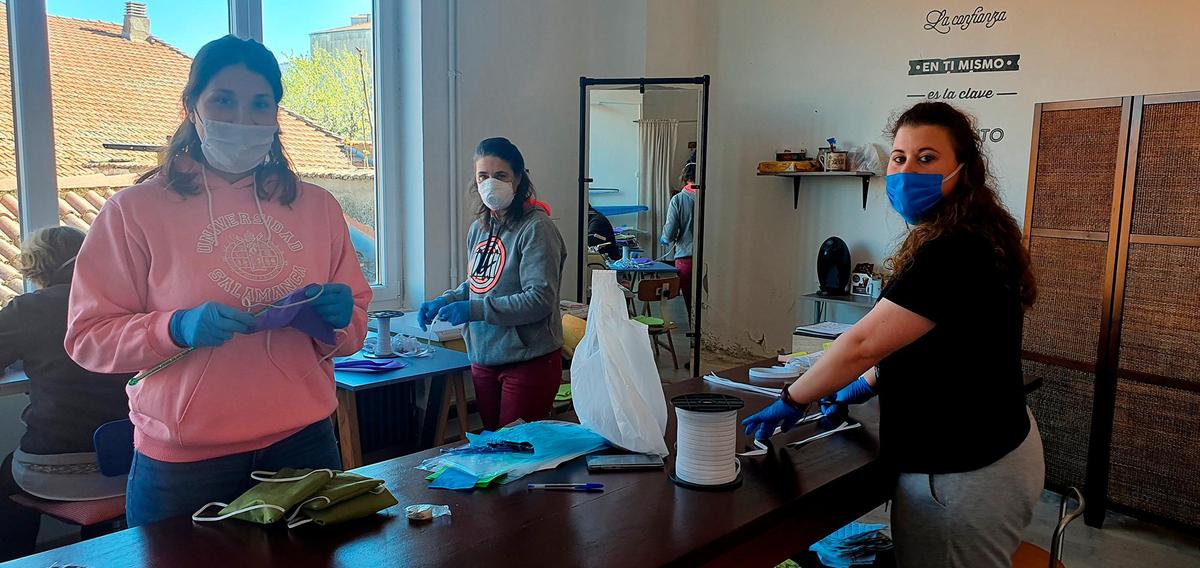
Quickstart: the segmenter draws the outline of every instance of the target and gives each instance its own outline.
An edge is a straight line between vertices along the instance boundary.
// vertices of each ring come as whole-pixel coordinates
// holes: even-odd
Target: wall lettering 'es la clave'
[[[969,74],[973,77],[994,73],[1006,74],[1020,72],[1020,54],[995,54],[913,59],[908,61],[907,75],[937,77]],[[986,33],[1007,21],[1007,10],[989,10],[982,6],[977,6],[973,11],[955,14],[946,9],[934,9],[926,13],[923,29],[943,35],[954,33]],[[918,93],[907,93],[904,97],[949,101],[984,101],[1019,95],[1015,89],[1006,89],[991,85],[991,80],[980,80],[981,85],[973,85],[966,88],[941,86]],[[981,137],[985,142],[998,143],[1004,139],[1005,133],[1002,127],[980,128]]]

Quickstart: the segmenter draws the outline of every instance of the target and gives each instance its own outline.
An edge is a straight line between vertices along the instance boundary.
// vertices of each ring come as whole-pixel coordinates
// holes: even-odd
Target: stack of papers
[[[772,398],[778,398],[781,393],[781,389],[758,386],[733,381],[710,373],[704,377],[704,380],[719,386]]]
[[[853,324],[847,324],[835,322],[821,322],[815,324],[797,327],[795,333],[801,335],[833,339],[850,330]]]
[[[870,565],[874,563],[877,552],[891,549],[893,545],[889,537],[881,532],[887,526],[882,524],[867,524],[852,522],[811,546],[810,551],[816,553],[821,563],[832,568],[849,568],[855,565]]]

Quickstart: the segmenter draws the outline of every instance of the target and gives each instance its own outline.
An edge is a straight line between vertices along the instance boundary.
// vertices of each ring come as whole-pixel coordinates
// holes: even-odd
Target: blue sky
[[[315,31],[349,25],[351,15],[370,12],[372,0],[263,0],[264,42],[282,60],[286,53],[307,54],[309,47],[308,33]],[[228,33],[228,0],[142,0],[147,6],[147,13],[151,21],[151,33],[192,56],[206,42]],[[47,12],[51,15],[122,23],[125,0],[47,0]]]

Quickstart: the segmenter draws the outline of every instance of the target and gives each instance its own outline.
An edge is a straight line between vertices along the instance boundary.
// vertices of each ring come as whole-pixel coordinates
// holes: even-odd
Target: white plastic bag
[[[575,411],[582,425],[602,436],[614,445],[637,453],[651,453],[664,456],[669,454],[664,438],[667,422],[667,408],[660,377],[652,351],[647,326],[629,319],[624,296],[617,283],[615,271],[593,271],[592,296],[585,335],[575,350],[571,368],[571,385]]]
[[[849,166],[851,171],[865,172],[869,171],[877,175],[883,175],[885,172],[885,164],[881,153],[875,144],[868,143],[856,146],[850,151],[849,158]]]

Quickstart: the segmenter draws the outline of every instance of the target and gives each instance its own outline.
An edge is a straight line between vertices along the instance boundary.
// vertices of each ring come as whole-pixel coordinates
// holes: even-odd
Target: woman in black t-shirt
[[[20,360],[29,379],[29,403],[20,417],[26,428],[17,449],[0,463],[0,562],[34,553],[40,521],[39,512],[21,507],[9,499],[10,495],[23,493],[44,499],[64,501],[88,501],[124,495],[126,486],[125,476],[106,477],[98,473],[92,435],[101,424],[125,418],[129,411],[125,385],[131,375],[108,375],[88,372],[70,359],[64,349],[69,295],[75,260],[85,236],[81,230],[66,226],[54,226],[35,231],[22,244],[18,263],[22,275],[36,284],[39,289],[13,298],[0,312],[0,370]]]
[[[946,103],[917,103],[900,116],[890,128],[894,141],[887,177],[888,200],[913,228],[890,261],[894,274],[876,307],[836,342],[810,371],[783,391],[781,400],[745,421],[747,432],[768,438],[778,425],[787,431],[818,399],[827,415],[838,416],[847,405],[865,401],[879,392],[881,453],[900,472],[891,511],[898,566],[932,566],[1009,567],[1045,481],[1040,435],[1025,404],[1020,359],[1023,312],[1034,303],[1036,287],[1017,223],[1000,203],[982,154],[980,138],[971,118]]]

